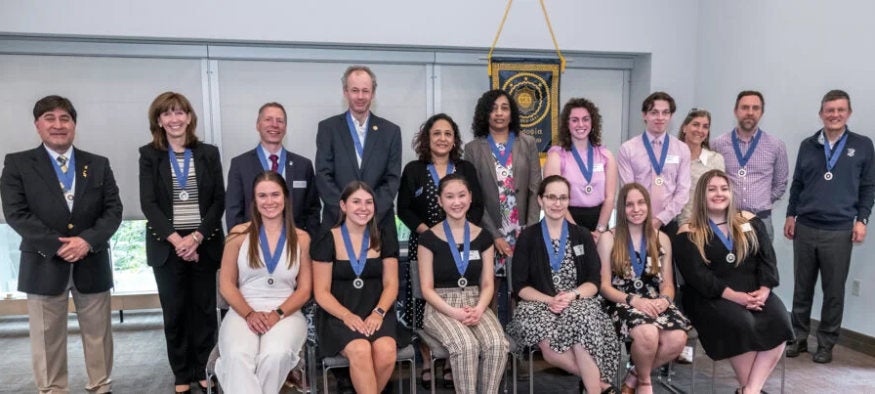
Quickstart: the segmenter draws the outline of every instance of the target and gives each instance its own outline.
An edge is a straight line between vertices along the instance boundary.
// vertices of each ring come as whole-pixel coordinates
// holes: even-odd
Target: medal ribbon
[[[263,225],[259,232],[260,243],[266,268],[271,275],[274,272],[277,266],[285,244],[287,235],[285,226],[283,226],[280,236],[274,248],[272,253],[265,229]]]
[[[260,144],[256,149],[257,155],[262,167],[264,171],[271,170],[271,165],[265,156],[264,150]],[[280,149],[277,173],[284,176],[285,165],[286,159],[286,149]]]
[[[487,139],[489,143],[494,156],[498,161],[501,165],[507,168],[509,163],[515,138],[515,133],[511,132],[508,132],[508,139],[505,145],[504,155],[500,151],[491,134],[487,135]]]
[[[724,234],[714,222],[709,218],[709,225],[711,229],[717,237],[723,244],[730,253],[733,253],[734,249],[733,250],[734,244],[730,234]]]
[[[344,222],[341,226],[341,232],[349,259],[352,268],[357,277],[360,277],[365,265],[367,258],[367,252],[369,248],[369,242],[370,240],[368,227],[366,225],[364,232],[359,255],[356,255],[353,248],[349,232]]]
[[[363,158],[363,144],[360,139],[354,122],[353,117],[349,110],[347,113],[347,123],[359,158]],[[366,123],[364,128],[367,133],[368,124]]]
[[[65,174],[62,170],[60,164],[57,160],[49,160],[53,163],[53,167],[58,178],[62,189],[66,192],[70,192],[73,186],[73,182],[75,178],[75,164],[73,151],[72,150],[67,161],[67,166],[68,170]]]
[[[660,160],[657,162],[652,146],[648,138],[648,134],[646,132],[642,134],[643,143],[648,155],[652,166],[657,176],[661,175],[667,156],[668,149],[669,145],[669,140],[667,134],[663,135],[664,140],[663,140],[661,156]]]
[[[645,261],[647,254],[647,246],[645,236],[644,229],[642,229],[642,233],[640,245],[640,252],[635,251],[633,243],[630,238],[628,244],[628,248],[630,260],[631,264],[636,276],[639,277],[642,275],[645,267]]]
[[[751,141],[747,151],[744,155],[742,155],[740,145],[740,141],[737,136],[737,130],[734,130],[731,134],[731,139],[733,146],[736,158],[741,168],[745,168],[747,163],[752,156],[757,146],[759,141],[762,134],[760,130],[758,129]]]
[[[824,150],[826,161],[826,167],[828,172],[831,172],[840,157],[846,143],[848,134],[849,133],[845,132],[836,145],[835,149],[833,150],[830,149],[829,143],[824,131]]]
[[[572,145],[571,151],[574,158],[577,163],[580,170],[588,184],[590,183],[593,173],[593,154],[594,150],[591,144],[588,144],[587,155],[587,161],[588,162],[584,163],[581,157],[576,148]]]
[[[191,149],[186,148],[183,154],[183,160],[184,164],[183,169],[180,169],[175,153],[172,149],[168,149],[169,160],[173,171],[180,189],[185,190],[186,188],[192,153]]]
[[[440,178],[434,165],[435,164],[428,164],[427,167],[435,186],[438,186],[441,178]],[[446,176],[454,172],[454,165],[452,162],[448,162],[446,172]]]
[[[553,272],[559,271],[565,252],[568,236],[568,222],[563,219],[562,228],[559,243],[559,250],[552,253],[553,247],[547,226],[546,220],[542,219],[540,224],[541,226],[542,235],[549,259],[551,268]]]
[[[443,227],[451,254],[455,262],[458,272],[463,277],[469,264],[470,254],[470,226],[467,220],[465,222],[463,240],[463,251],[464,255],[463,257],[459,251],[448,222],[445,220],[443,223]]]

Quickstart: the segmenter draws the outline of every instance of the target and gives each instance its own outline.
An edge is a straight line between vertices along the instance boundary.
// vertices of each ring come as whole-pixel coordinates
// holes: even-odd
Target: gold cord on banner
[[[556,52],[560,60],[560,72],[565,72],[566,60],[562,54],[557,41],[543,0],[539,0],[540,5]],[[503,27],[512,4],[513,0],[508,0],[506,8],[495,37],[487,55],[487,61],[488,75],[492,76],[492,55],[496,46],[502,31]]]

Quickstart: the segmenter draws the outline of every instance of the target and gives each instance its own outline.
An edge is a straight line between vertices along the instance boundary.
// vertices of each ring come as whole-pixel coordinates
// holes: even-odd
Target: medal
[[[360,253],[357,257],[354,251],[348,229],[344,222],[341,226],[341,232],[352,269],[356,276],[356,277],[353,281],[353,287],[356,289],[362,289],[364,286],[364,282],[360,277],[364,269],[367,258],[367,252],[369,248],[369,243],[370,239],[368,227],[365,225],[361,246]]]
[[[554,274],[553,276],[552,274],[552,279],[554,286],[558,286],[560,284],[561,280],[561,278],[559,274]]]
[[[823,178],[827,181],[829,181],[833,179],[833,174],[831,171],[827,171],[824,175]]]
[[[592,194],[593,188],[590,184],[592,178],[593,172],[593,152],[594,150],[591,144],[587,144],[587,161],[585,164],[575,146],[571,146],[571,152],[583,176],[587,183],[586,187],[584,189],[585,194]]]
[[[67,200],[72,201],[73,201],[74,197],[73,193],[67,192],[65,192],[65,196]]]
[[[443,227],[448,246],[461,278],[457,281],[460,288],[467,286],[467,280],[464,276],[469,264],[470,254],[470,227],[469,223],[466,219],[464,225],[463,246],[462,244],[464,256],[462,256],[455,241],[448,221],[444,220],[443,223]]]
[[[274,279],[271,277],[267,279],[267,284],[272,286],[274,283]]]
[[[644,287],[643,281],[639,279],[635,279],[633,283],[633,287],[638,290],[639,290]]]
[[[491,134],[487,135],[487,139],[494,156],[499,163],[506,168],[510,165],[510,159],[515,138],[515,132],[508,132],[508,139],[505,145],[505,147],[503,154],[495,142]]]
[[[663,141],[660,161],[657,160],[647,133],[646,132],[642,134],[643,143],[648,155],[651,165],[656,176],[655,180],[655,184],[659,186],[663,185],[665,182],[661,175],[665,164],[670,141],[667,134],[662,136]]]
[[[728,253],[725,258],[727,263],[733,263],[737,260],[736,256],[733,252],[734,243],[731,237],[731,223],[729,226],[730,230],[728,231],[728,235],[725,235],[720,229],[713,221],[714,220],[709,219],[709,225],[712,231],[725,247],[727,249]]]
[[[647,247],[645,233],[642,231],[641,239],[639,249],[641,250],[636,251],[630,237],[627,247],[630,259],[630,262],[636,277],[642,276],[645,268],[645,260],[644,256],[647,256]],[[639,280],[636,280],[635,287],[637,288]]]
[[[663,185],[664,184],[664,180],[662,177],[658,176],[655,179],[654,183],[659,186]]]
[[[727,254],[725,259],[727,263],[733,263],[736,261],[736,257],[734,253],[731,252]]]
[[[843,150],[847,140],[848,133],[844,132],[842,136],[836,144],[833,150],[831,148],[828,139],[827,139],[824,130],[823,135],[823,141],[826,164],[826,171],[823,177],[827,181],[831,181],[835,175],[831,172],[835,166]]]
[[[189,198],[190,197],[188,192],[185,190],[183,190],[178,194],[179,200],[183,201],[187,201]]]
[[[740,168],[737,173],[739,177],[745,177],[747,173],[747,172],[745,168]]]
[[[752,156],[759,142],[762,133],[758,128],[752,139],[746,153],[742,155],[741,150],[740,141],[737,135],[737,128],[731,133],[731,139],[735,156],[740,167],[737,173],[739,177],[745,177],[747,173],[746,169],[746,165]]]
[[[286,242],[286,229],[284,225],[272,253],[265,229],[263,226],[259,231],[259,240],[265,266],[268,271],[272,275],[277,266]],[[273,278],[268,278],[268,284],[273,286]]]
[[[186,188],[192,155],[191,149],[186,148],[183,153],[183,168],[180,169],[176,154],[172,149],[168,149],[169,161],[178,185],[181,191],[178,196],[181,201],[186,201],[190,198]]]
[[[591,194],[593,191],[593,186],[588,184],[584,189],[585,194]]]

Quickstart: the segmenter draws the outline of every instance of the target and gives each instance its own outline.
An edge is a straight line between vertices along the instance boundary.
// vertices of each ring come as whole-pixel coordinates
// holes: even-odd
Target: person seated
[[[418,254],[419,274],[422,294],[427,303],[423,319],[423,328],[426,333],[436,338],[448,350],[453,371],[454,386],[457,393],[497,393],[507,360],[508,344],[501,326],[489,305],[494,294],[493,249],[493,238],[487,231],[469,222],[467,217],[472,201],[472,191],[465,177],[459,174],[448,174],[438,183],[438,203],[446,215],[446,219],[423,233],[419,239]]]
[[[609,384],[615,374],[620,358],[619,344],[611,321],[602,308],[603,301],[598,292],[600,281],[600,265],[593,237],[587,228],[568,223],[570,183],[557,174],[545,178],[538,187],[537,198],[545,216],[539,224],[530,226],[523,230],[518,240],[513,267],[513,290],[520,300],[507,332],[520,346],[538,346],[546,361],[580,377],[587,393],[616,393],[617,389]]]
[[[397,355],[396,342],[396,318],[393,306],[398,294],[398,243],[394,226],[378,229],[375,220],[375,198],[373,190],[362,181],[351,181],[341,194],[339,224],[322,235],[311,248],[311,256],[314,262],[313,274],[315,299],[320,307],[316,324],[321,357],[329,357],[341,354],[349,360],[351,379],[356,393],[376,394],[385,388],[394,370]]]
[[[252,220],[232,228],[225,246],[220,273],[220,292],[231,307],[221,325],[218,342],[220,357],[216,363],[216,374],[223,389],[230,393],[243,393],[257,390],[263,393],[276,393],[280,391],[288,373],[299,361],[299,353],[306,339],[307,322],[300,309],[311,296],[311,263],[309,255],[310,239],[307,233],[295,227],[291,202],[285,180],[275,172],[265,171],[256,176],[253,189]]]
[[[699,334],[699,339],[707,355],[714,360],[729,359],[742,393],[760,393],[767,379],[780,359],[786,344],[794,335],[785,304],[770,290],[779,285],[775,254],[763,222],[750,212],[737,212],[728,176],[721,170],[710,170],[697,181],[689,223],[683,227],[675,242],[676,255],[680,271],[685,279],[683,305]]]
[[[598,250],[601,261],[601,294],[608,302],[608,309],[621,339],[625,342],[631,341],[630,355],[634,366],[629,369],[621,389],[623,393],[652,393],[651,370],[677,358],[685,345],[690,327],[689,321],[673,304],[674,288],[670,238],[654,226],[649,193],[643,186],[637,183],[628,183],[621,189],[617,206],[617,227],[599,237]]]

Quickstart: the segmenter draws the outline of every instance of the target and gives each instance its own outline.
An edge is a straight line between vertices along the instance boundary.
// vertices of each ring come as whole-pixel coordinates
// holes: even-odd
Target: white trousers
[[[224,319],[220,329],[218,342],[220,357],[216,363],[216,374],[224,391],[232,394],[260,392],[266,394],[274,394],[279,392],[289,372],[299,361],[299,353],[306,339],[307,322],[300,310],[282,319],[263,335],[259,335],[250,330],[245,320],[231,309]]]

